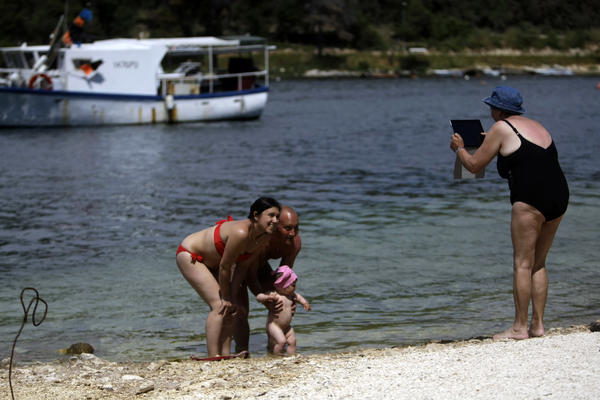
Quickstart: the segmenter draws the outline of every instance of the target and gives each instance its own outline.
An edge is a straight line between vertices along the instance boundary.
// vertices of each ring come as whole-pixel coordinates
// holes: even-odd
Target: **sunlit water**
[[[60,358],[56,351],[76,342],[91,342],[99,356],[113,360],[150,360],[205,354],[204,323],[208,308],[182,277],[175,264],[175,250],[185,235],[211,225],[227,215],[243,219],[253,199],[267,194],[298,209],[303,247],[295,268],[299,275],[298,289],[312,304],[313,312],[298,311],[293,322],[297,333],[299,353],[311,353],[420,343],[430,339],[451,339],[487,335],[505,328],[512,322],[512,249],[509,235],[510,207],[507,184],[495,172],[495,161],[487,167],[485,179],[456,181],[452,177],[454,154],[449,150],[450,118],[480,118],[486,129],[493,123],[482,101],[498,83],[508,84],[521,89],[529,116],[541,120],[553,134],[571,190],[571,202],[548,258],[550,290],[546,314],[546,327],[588,323],[600,317],[600,279],[598,272],[600,177],[600,90],[596,90],[597,78],[509,78],[506,82],[450,79],[299,81],[273,83],[268,106],[260,121],[108,128],[1,130],[0,140],[0,357],[7,358],[23,317],[19,296],[22,287],[34,286],[49,305],[47,320],[36,328],[28,321],[15,349],[20,362]],[[252,299],[250,351],[256,355],[266,354],[265,309]]]

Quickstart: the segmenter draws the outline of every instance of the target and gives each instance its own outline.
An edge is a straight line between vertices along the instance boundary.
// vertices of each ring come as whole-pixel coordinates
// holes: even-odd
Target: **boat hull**
[[[0,127],[113,125],[167,123],[245,119],[259,118],[266,104],[268,95],[268,86],[241,91],[182,96],[176,96],[168,99],[161,96],[92,94],[82,92],[54,91],[8,88],[0,88]]]

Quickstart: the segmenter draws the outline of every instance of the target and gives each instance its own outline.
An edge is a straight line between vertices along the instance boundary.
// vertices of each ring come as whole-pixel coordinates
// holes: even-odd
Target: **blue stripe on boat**
[[[61,97],[97,98],[112,100],[132,100],[161,101],[165,100],[163,96],[114,94],[104,93],[95,93],[55,90],[46,90],[22,88],[0,87],[0,92],[4,92],[35,95],[45,95]],[[239,91],[219,92],[194,95],[178,95],[174,96],[174,100],[184,100],[210,98],[226,97],[244,95],[256,93],[269,92],[269,86],[262,86],[257,88]]]

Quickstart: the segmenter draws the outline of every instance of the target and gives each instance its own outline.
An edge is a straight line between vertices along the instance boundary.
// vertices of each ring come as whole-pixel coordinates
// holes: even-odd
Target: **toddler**
[[[291,325],[291,321],[294,314],[294,306],[297,301],[303,306],[305,310],[310,311],[311,307],[304,297],[294,291],[298,277],[288,265],[282,265],[275,271],[276,279],[274,283],[275,291],[267,294],[261,293],[257,295],[257,300],[261,302],[271,300],[275,302],[281,299],[283,306],[280,311],[269,311],[266,328],[269,342],[268,347],[270,353],[279,354],[284,354],[285,347],[287,343],[287,354],[295,354],[296,350],[296,339],[294,330]]]

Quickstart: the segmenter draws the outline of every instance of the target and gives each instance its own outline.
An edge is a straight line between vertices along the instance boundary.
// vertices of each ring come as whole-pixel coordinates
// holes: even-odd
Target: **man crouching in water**
[[[238,298],[233,300],[238,308],[237,315],[234,322],[234,338],[236,345],[235,353],[249,349],[249,330],[248,317],[249,303],[247,286],[256,297],[260,293],[267,293],[275,290],[274,284],[275,278],[273,271],[267,260],[281,258],[279,266],[286,265],[293,269],[294,262],[301,249],[301,239],[299,235],[299,225],[297,213],[290,207],[283,205],[281,209],[278,228],[272,235],[269,243],[261,252],[253,264],[239,270],[246,270],[247,274],[241,288],[234,292],[239,294]],[[275,303],[269,298],[262,303],[272,312],[279,312],[283,307],[283,303],[279,301]]]

